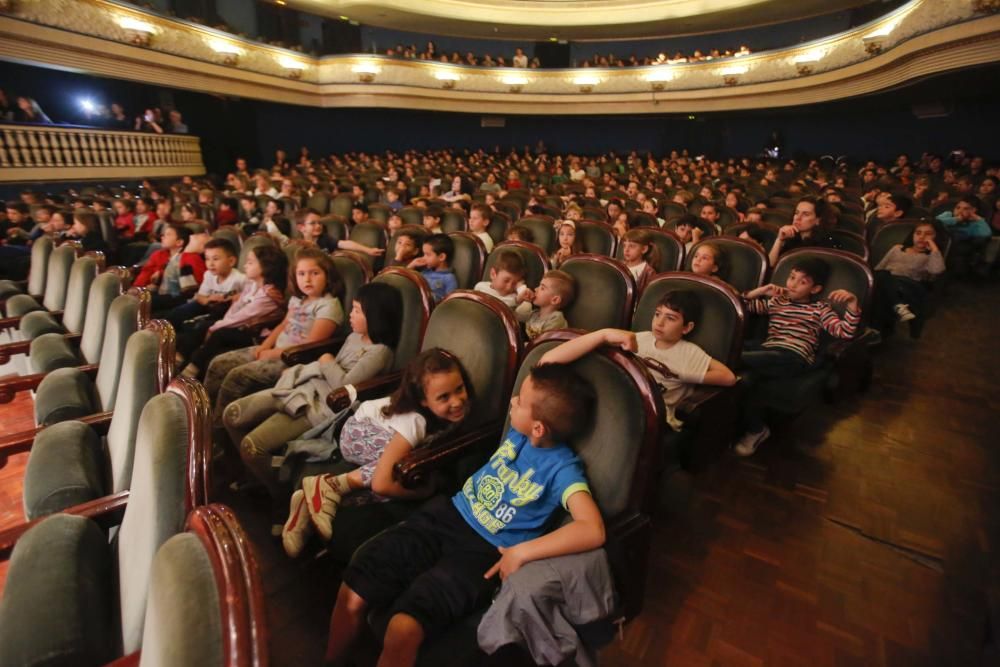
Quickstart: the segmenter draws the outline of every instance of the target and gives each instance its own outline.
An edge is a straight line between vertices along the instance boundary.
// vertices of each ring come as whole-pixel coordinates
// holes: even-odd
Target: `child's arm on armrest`
[[[404,487],[393,478],[393,471],[395,464],[413,452],[413,447],[401,434],[395,433],[375,464],[374,472],[371,481],[371,490],[375,493],[388,497],[406,499],[425,498],[432,489],[428,486],[412,489]]]
[[[619,346],[626,351],[637,352],[636,334],[624,330],[608,328],[589,333],[564,343],[544,354],[539,363],[543,364],[554,363],[570,363],[584,356],[593,350],[605,344]]]
[[[736,377],[732,370],[728,368],[725,364],[713,358],[710,362],[708,370],[705,373],[702,383],[706,385],[727,386],[733,386],[736,382]]]
[[[590,493],[583,491],[578,491],[570,496],[567,503],[573,521],[545,535],[508,548],[498,547],[502,558],[483,575],[487,580],[499,572],[501,580],[514,573],[523,565],[531,561],[592,550],[602,546],[605,541],[605,526],[599,510]]]
[[[384,249],[371,247],[351,240],[341,240],[337,242],[337,248],[343,250],[348,250],[360,252],[373,256],[379,256],[385,253]]]

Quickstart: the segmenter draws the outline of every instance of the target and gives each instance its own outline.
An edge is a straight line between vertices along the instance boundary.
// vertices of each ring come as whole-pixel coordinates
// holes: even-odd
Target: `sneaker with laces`
[[[302,478],[302,485],[310,518],[317,531],[326,542],[332,538],[332,524],[342,497],[332,483],[333,476],[325,474]]]
[[[289,516],[281,530],[282,544],[287,555],[292,558],[298,557],[301,553],[308,538],[312,531],[313,525],[310,519],[306,503],[305,492],[300,488],[292,494],[290,503]]]
[[[762,442],[764,442],[770,435],[770,429],[765,425],[762,431],[756,432],[748,432],[734,445],[733,449],[736,454],[743,457],[748,457],[754,454]]]
[[[910,321],[916,318],[916,315],[911,310],[907,304],[900,303],[895,306],[895,312],[900,322],[905,322]]]

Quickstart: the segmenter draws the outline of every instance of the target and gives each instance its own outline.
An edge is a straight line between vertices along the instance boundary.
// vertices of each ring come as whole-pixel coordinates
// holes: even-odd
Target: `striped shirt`
[[[776,297],[747,300],[746,304],[751,313],[768,316],[769,320],[767,337],[762,347],[786,349],[793,351],[801,356],[811,365],[814,361],[822,329],[836,338],[849,339],[856,333],[860,320],[860,312],[845,311],[844,316],[840,317],[827,301],[820,301],[801,303],[780,296]]]

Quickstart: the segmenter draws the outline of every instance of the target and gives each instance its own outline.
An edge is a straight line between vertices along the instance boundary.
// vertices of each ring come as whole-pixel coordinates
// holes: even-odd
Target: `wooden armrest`
[[[730,387],[705,385],[696,386],[691,393],[675,406],[675,412],[682,421],[686,422],[700,419],[713,412],[715,407],[727,402],[741,392],[743,386],[739,377],[737,384]]]
[[[279,316],[271,315],[264,316],[252,319],[236,327],[238,329],[246,331],[255,337],[259,335],[262,330],[266,328],[273,328],[278,326],[284,318],[284,311]]]
[[[358,401],[370,400],[384,396],[394,391],[401,381],[402,375],[401,371],[376,377],[367,381],[354,385]],[[348,408],[351,404],[351,400],[346,388],[342,387],[331,392],[327,397],[327,405],[336,413]]]
[[[503,420],[494,420],[466,433],[458,435],[450,440],[425,447],[417,447],[413,452],[396,463],[393,469],[393,477],[407,488],[415,488],[421,485],[429,474],[468,452],[484,446],[496,446],[503,426]]]
[[[30,450],[38,433],[48,427],[42,426],[26,431],[0,436],[0,468],[5,466],[9,456]],[[74,420],[90,425],[98,435],[105,435],[109,429],[113,412],[100,412]]]
[[[116,494],[103,497],[65,509],[63,513],[86,517],[97,521],[105,527],[119,524],[129,497],[129,491],[125,490]],[[18,540],[28,530],[48,517],[40,517],[29,522],[19,524],[0,532],[0,561],[7,561]]]
[[[332,338],[321,341],[292,346],[283,350],[281,358],[287,367],[313,362],[325,353],[337,354],[346,339],[347,333],[341,334],[339,329]]]
[[[104,667],[136,667],[140,664],[141,656],[141,650],[125,656],[123,656],[109,663],[106,663]]]
[[[19,354],[29,354],[32,340],[26,340],[7,344],[0,345],[0,364],[4,364],[8,362],[12,356]],[[82,338],[82,334],[78,333],[72,334],[64,334],[63,336],[69,344],[78,346]]]
[[[824,347],[823,354],[833,360],[836,365],[856,355],[861,351],[866,350],[867,346],[864,340],[867,332],[862,332],[850,340],[836,339],[830,342]]]
[[[0,404],[13,401],[15,394],[21,391],[32,390],[37,388],[47,375],[47,373],[39,373],[11,378],[6,380],[0,381]],[[93,379],[97,375],[98,365],[84,365],[76,368],[88,375]]]

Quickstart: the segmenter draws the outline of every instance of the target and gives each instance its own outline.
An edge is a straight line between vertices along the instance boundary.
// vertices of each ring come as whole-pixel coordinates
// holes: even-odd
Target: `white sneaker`
[[[291,497],[289,516],[280,532],[284,549],[289,557],[294,558],[300,555],[313,527],[306,505],[304,491],[300,489],[294,492]]]
[[[748,457],[753,455],[761,444],[772,434],[766,424],[761,432],[747,433],[738,440],[733,447],[734,452],[738,455],[744,457]]]
[[[905,322],[910,321],[916,318],[916,315],[912,312],[907,304],[901,304],[903,303],[895,305],[895,312],[900,322]]]
[[[341,500],[341,496],[331,482],[333,475],[325,475],[307,476],[301,481],[310,518],[317,531],[326,542],[332,538],[332,524]]]

